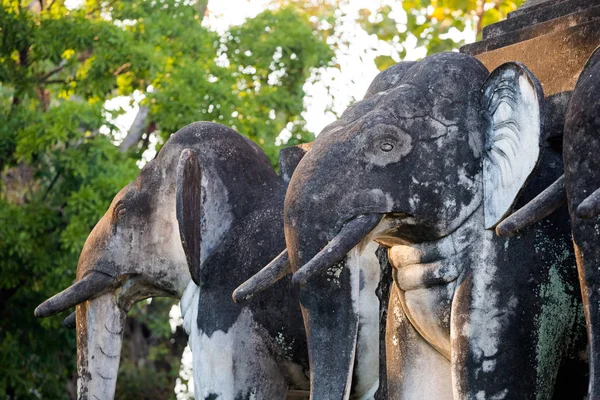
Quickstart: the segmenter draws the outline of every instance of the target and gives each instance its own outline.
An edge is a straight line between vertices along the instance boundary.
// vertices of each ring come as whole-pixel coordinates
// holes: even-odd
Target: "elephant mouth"
[[[352,213],[345,214],[334,224],[335,230],[338,232],[350,221],[361,216],[374,215],[379,215],[381,221],[363,241],[373,240],[385,247],[392,247],[398,245],[409,245],[417,243],[433,242],[453,233],[441,228],[435,223],[419,217],[411,213],[402,211],[395,211],[388,208],[379,208],[367,206],[356,210]]]
[[[305,286],[311,277],[319,275],[347,255],[348,252],[357,246],[367,238],[373,229],[379,224],[384,215],[376,214],[369,214],[367,215],[360,215],[347,221],[332,240],[308,262],[298,269],[294,274],[292,279],[293,283],[299,286]]]

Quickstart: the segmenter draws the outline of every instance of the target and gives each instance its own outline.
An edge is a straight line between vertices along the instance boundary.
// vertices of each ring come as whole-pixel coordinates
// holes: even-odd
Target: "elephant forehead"
[[[389,110],[390,114],[398,119],[429,118],[445,125],[454,125],[464,123],[472,110],[477,108],[479,103],[474,98],[468,101],[462,93],[455,93],[451,96],[447,96],[441,88],[436,86],[427,86],[423,87],[412,84],[403,84],[394,89],[387,92],[384,98],[375,109]]]
[[[399,142],[404,143],[406,148],[402,155],[406,155],[410,150],[413,143],[420,141],[429,141],[450,135],[450,139],[456,137],[459,129],[459,125],[446,122],[435,117],[436,116],[426,114],[396,117],[391,115],[387,112],[372,115],[365,121],[359,124],[360,135],[357,135],[357,140],[364,145],[371,144],[379,145],[378,140],[382,140],[393,137]]]

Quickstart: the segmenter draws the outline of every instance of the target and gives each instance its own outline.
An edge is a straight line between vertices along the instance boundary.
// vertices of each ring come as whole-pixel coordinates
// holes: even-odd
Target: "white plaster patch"
[[[458,184],[466,189],[470,190],[472,189],[476,189],[476,181],[472,180],[467,174],[465,166],[464,165],[458,168],[458,180],[459,178]]]
[[[354,374],[352,399],[370,399],[378,389],[379,376],[379,300],[376,295],[376,290],[380,280],[380,269],[379,260],[376,254],[378,246],[375,242],[369,241],[359,250],[359,246],[352,250],[348,258],[348,263],[357,264],[356,272],[362,273],[363,280],[358,280],[363,286],[358,293],[358,302],[357,307],[359,315],[359,328],[356,346],[356,360]]]
[[[472,291],[472,300],[470,316],[470,324],[464,325],[462,335],[467,336],[472,353],[477,355],[481,362],[483,358],[493,357],[498,353],[499,345],[499,334],[503,328],[500,319],[496,317],[507,311],[498,301],[498,292],[493,289],[497,266],[497,255],[494,251],[493,240],[494,233],[489,231],[483,231],[480,251],[476,265],[472,266],[473,271]],[[490,365],[491,371],[496,366]]]
[[[371,189],[370,191],[370,195],[371,195],[375,204],[379,204],[382,200],[383,199],[385,199],[385,205],[383,205],[383,210],[386,211],[390,211],[393,209],[394,201],[392,195],[389,193],[385,193],[380,189]]]
[[[183,321],[183,327],[185,331],[190,336],[192,331],[192,326],[195,324],[198,310],[199,288],[194,282],[190,280],[184,292],[180,302],[181,314]]]
[[[287,391],[287,384],[273,357],[269,344],[265,340],[265,332],[261,332],[250,311],[246,307],[240,314],[234,324],[225,332],[219,330],[214,332],[209,336],[199,330],[197,324],[193,323],[189,340],[193,357],[194,387],[197,398],[205,398],[213,393],[220,399],[227,400],[234,399],[240,393],[248,394],[257,398],[284,398]]]
[[[78,364],[78,372],[79,378],[77,383],[78,397],[85,388],[90,398],[110,399],[114,398],[121,350],[125,313],[117,306],[114,293],[110,292],[77,306],[77,322],[87,320],[87,338],[88,352],[85,366],[90,375],[82,373]],[[85,312],[85,318],[81,318]]]
[[[390,313],[388,317],[386,339],[388,343],[387,352],[388,372],[388,380],[393,383],[388,386],[388,395],[390,399],[416,400],[430,399],[441,400],[452,400],[452,392],[450,363],[411,327],[399,303],[400,290],[393,285],[390,300]],[[389,345],[389,336],[393,337],[393,346]],[[397,339],[401,335],[401,340]]]

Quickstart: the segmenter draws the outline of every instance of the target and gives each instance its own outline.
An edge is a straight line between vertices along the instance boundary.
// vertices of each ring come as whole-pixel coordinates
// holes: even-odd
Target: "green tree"
[[[361,10],[359,21],[363,27],[368,33],[377,35],[379,39],[392,44],[396,49],[398,53],[397,57],[381,56],[375,60],[379,69],[383,70],[396,62],[405,58],[407,50],[406,45],[409,38],[413,39],[418,47],[423,46],[428,54],[457,49],[467,42],[481,39],[483,27],[506,18],[507,14],[522,4],[524,0],[403,0],[393,4],[399,4],[403,13],[394,13],[394,8],[388,3],[373,13],[365,9]],[[405,15],[404,19],[401,14]]]
[[[261,145],[275,164],[278,150],[274,140],[285,127],[292,132],[291,143],[312,139],[303,127],[303,86],[315,68],[328,65],[333,53],[324,41],[325,33],[317,30],[305,10],[296,4],[272,8],[221,35],[201,26],[208,1],[152,0],[126,1],[114,0],[107,2],[88,0],[77,9],[68,9],[62,0],[2,0],[0,11],[0,219],[0,398],[65,398],[74,396],[75,354],[75,335],[60,326],[60,317],[37,321],[32,314],[36,305],[73,282],[78,255],[88,233],[107,208],[115,193],[138,174],[137,164],[155,136],[161,144],[176,130],[195,120],[210,120],[232,126]],[[172,333],[166,320],[171,301],[155,301],[137,306],[126,332],[126,349],[120,373],[131,380],[117,390],[124,397],[147,398],[164,398],[172,393],[184,338],[179,331]],[[144,95],[136,121],[121,143],[112,119],[117,113],[106,110],[105,102],[118,95],[131,95],[135,90]],[[142,391],[143,382],[156,382],[157,390]],[[140,336],[154,347],[132,345]]]

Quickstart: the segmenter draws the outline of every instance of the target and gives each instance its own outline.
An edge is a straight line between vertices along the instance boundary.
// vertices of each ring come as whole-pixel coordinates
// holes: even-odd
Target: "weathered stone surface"
[[[546,4],[552,0],[526,0],[524,4],[520,7],[529,7],[542,4]]]
[[[307,353],[304,328],[296,294],[289,277],[281,281],[267,294],[257,296],[256,301],[242,306],[234,304],[231,299],[232,290],[285,248],[282,214],[286,183],[272,168],[268,159],[258,146],[232,129],[217,124],[205,122],[188,125],[170,137],[155,159],[142,169],[136,181],[122,189],[88,238],[81,254],[77,272],[78,282],[65,292],[44,303],[36,314],[44,317],[83,301],[77,308],[79,399],[113,399],[119,360],[124,315],[135,302],[153,296],[187,297],[185,313],[197,373],[196,386],[198,399],[220,394],[226,398],[247,398],[251,393],[258,398],[283,399],[289,386],[302,392],[308,389],[307,369]],[[291,174],[305,152],[292,150],[281,156],[287,174]],[[192,275],[202,289],[190,281]]]
[[[590,389],[590,399],[600,398],[600,294],[598,290],[600,286],[600,272],[598,268],[600,261],[600,219],[596,216],[589,218],[581,218],[576,211],[583,201],[600,187],[600,51],[596,51],[592,56],[581,76],[573,93],[565,122],[564,145],[565,179],[573,233],[573,237],[580,275],[581,287],[588,325],[588,337],[590,341],[591,384]]]
[[[537,10],[537,9],[562,2],[569,1],[567,0],[528,0],[516,10],[508,14],[508,18],[515,17],[519,15]]]
[[[462,51],[470,54],[475,55],[531,39],[540,36],[562,31],[571,27],[582,25],[600,18],[600,3],[596,6],[591,8],[587,8],[581,11],[567,14],[551,20],[535,24],[528,24],[522,28],[509,31],[500,35],[494,36],[475,43],[464,46]]]
[[[599,5],[595,0],[569,0],[553,3],[541,3],[536,9],[530,8],[527,13],[519,14],[511,14],[507,19],[484,27],[483,32],[483,40],[494,38],[532,25],[536,25],[548,21],[570,14],[576,13]]]
[[[550,96],[572,90],[588,57],[600,43],[600,4],[595,0],[546,0],[527,4],[509,15],[507,19],[484,28],[484,40],[461,47],[461,52],[476,56],[489,69],[493,69],[508,61],[517,61],[526,65],[541,82],[546,96]]]
[[[411,66],[393,68],[399,76],[383,72],[380,78],[393,86],[352,105],[339,120],[324,129],[294,173],[287,192],[284,213],[286,239],[292,269],[303,278],[300,296],[309,338],[312,389],[314,398],[341,398],[349,391],[349,374],[355,348],[366,271],[353,264],[353,255],[370,239],[388,247],[394,282],[386,330],[387,391],[390,398],[501,398],[551,398],[560,364],[580,380],[568,389],[575,396],[585,393],[585,376],[563,357],[582,331],[575,264],[570,246],[566,209],[510,241],[499,237],[484,227],[484,210],[492,207],[495,220],[515,200],[522,205],[556,179],[562,173],[561,155],[546,146],[539,130],[541,93],[534,77],[518,64],[506,65],[491,74],[475,58],[463,54],[445,53],[431,56]],[[303,268],[330,259],[338,243],[345,253],[351,239],[357,247],[321,273],[306,277]],[[378,216],[383,219],[369,234],[356,235]],[[540,167],[528,180],[525,173],[537,161],[541,143]],[[538,135],[531,142],[524,131]],[[482,157],[490,160],[483,170]],[[522,190],[503,190],[512,185]]]
[[[508,61],[517,61],[526,65],[538,78],[542,84],[546,96],[572,90],[583,67],[588,57],[600,43],[600,18],[581,25],[574,26],[561,31],[541,36],[494,50],[476,54],[476,56],[487,68],[492,69]],[[462,48],[462,52],[469,53],[469,48]]]

